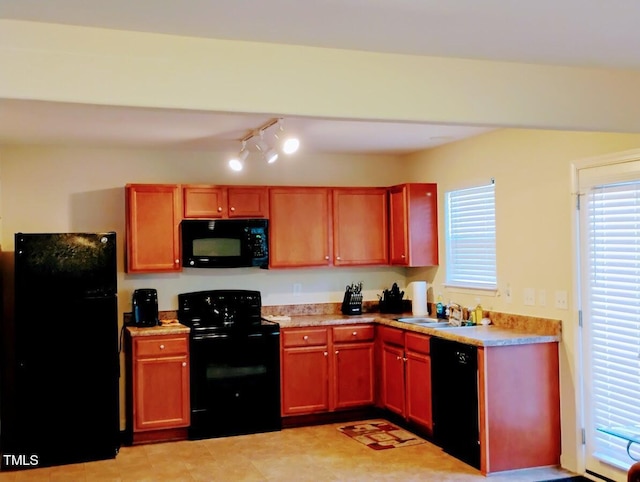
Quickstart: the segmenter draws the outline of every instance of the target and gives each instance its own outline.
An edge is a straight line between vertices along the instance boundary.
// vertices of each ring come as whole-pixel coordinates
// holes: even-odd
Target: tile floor
[[[339,432],[336,427],[345,424],[330,424],[320,426],[285,429],[280,432],[201,440],[123,447],[115,459],[88,463],[0,473],[0,482],[36,481],[41,482],[99,482],[221,481],[227,482],[240,481],[314,481],[403,481],[470,482],[474,481],[507,482],[536,482],[572,475],[562,470],[550,468],[511,472],[507,474],[494,475],[487,479],[475,469],[442,452],[438,447],[428,442],[418,445],[379,451],[371,449]]]

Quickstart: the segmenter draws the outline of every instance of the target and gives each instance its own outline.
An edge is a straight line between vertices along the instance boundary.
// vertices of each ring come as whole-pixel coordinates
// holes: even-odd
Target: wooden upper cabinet
[[[333,193],[333,247],[334,257],[333,262],[335,266],[354,265],[388,265],[387,192],[386,188],[334,188]]]
[[[154,185],[150,184],[130,184],[125,187],[126,197],[126,211],[127,271],[132,273],[143,272],[164,272],[181,270],[180,255],[179,224],[181,220],[181,205],[180,186],[173,184]]]
[[[268,216],[268,198],[267,187],[255,186],[196,186],[192,185],[183,187],[184,207],[184,218],[204,218],[208,219],[225,218],[262,218]]]
[[[390,255],[390,264],[413,267],[420,266],[433,266],[438,264],[438,234],[437,211],[437,185],[433,183],[414,183],[395,186],[389,189],[389,208],[390,228],[389,233]]]
[[[297,267],[326,266],[330,264],[331,257],[330,244],[330,190],[326,188],[312,187],[274,187],[269,190],[270,223],[269,232],[270,267]]]

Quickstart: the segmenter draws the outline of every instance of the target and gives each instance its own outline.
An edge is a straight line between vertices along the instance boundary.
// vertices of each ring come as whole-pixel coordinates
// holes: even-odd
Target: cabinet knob
[[[400,356],[396,356],[396,360],[400,360],[402,358]]]
[[[338,355],[339,354],[339,350],[335,350],[335,354]]]
[[[352,336],[357,336],[357,331],[353,331],[355,332],[352,332]]]
[[[176,258],[175,263],[177,266],[180,262],[180,260],[178,259],[177,260]]]
[[[402,361],[406,363],[408,360],[409,359],[405,357],[401,359],[404,360]]]
[[[328,352],[325,351],[324,354],[325,357],[328,356]]]
[[[325,257],[325,260],[329,260],[330,258],[327,254]]]
[[[304,335],[303,338],[304,341],[307,341],[308,340],[308,336],[306,335]]]
[[[159,348],[162,350],[165,349],[165,345],[163,344],[161,344]]]
[[[432,193],[431,192],[427,192],[426,195],[427,197],[431,197],[432,195]]]
[[[231,207],[230,210],[231,212],[235,212],[235,207]]]
[[[341,258],[342,257],[338,256],[337,255],[336,260],[341,260]]]
[[[222,212],[222,207],[219,206],[217,209],[218,212]]]
[[[182,366],[185,367],[187,366],[187,363],[186,362],[182,362]]]
[[[403,254],[402,253],[401,258],[405,259],[403,258],[406,258],[405,254]]]

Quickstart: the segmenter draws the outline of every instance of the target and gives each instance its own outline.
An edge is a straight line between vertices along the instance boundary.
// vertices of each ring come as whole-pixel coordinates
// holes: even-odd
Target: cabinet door
[[[404,185],[391,188],[389,192],[390,234],[390,263],[394,265],[408,265],[409,261],[408,252],[409,254],[408,237],[407,212],[407,204],[406,200],[407,192],[407,187]]]
[[[325,188],[284,188],[271,188],[269,201],[270,211],[269,243],[270,251],[270,267],[274,268],[281,267],[326,266],[330,264],[330,230],[329,190]]]
[[[268,216],[268,196],[266,187],[227,187],[228,216],[231,218],[235,217],[256,218],[263,218]]]
[[[134,361],[134,392],[133,396],[134,404],[134,431],[140,431],[189,426],[190,420],[189,381],[189,369],[187,355],[169,357],[153,358],[140,358]]]
[[[179,225],[181,218],[181,207],[180,190],[178,185],[127,185],[126,190],[127,272],[156,272],[177,271],[181,270],[180,258]]]
[[[382,367],[383,371],[383,385],[382,389],[383,401],[385,408],[399,415],[404,416],[405,412],[405,393],[404,370],[404,357],[403,349],[401,348],[385,344],[383,347]]]
[[[302,414],[329,411],[328,380],[328,357],[327,346],[319,347],[286,348],[282,352],[281,368],[282,372],[282,415]]]
[[[335,408],[346,408],[359,407],[374,404],[374,344],[366,341],[365,343],[339,344],[334,344],[335,394]]]
[[[406,392],[407,418],[411,421],[416,423],[422,426],[431,432],[432,428],[431,384],[431,360],[429,355],[422,354],[417,352],[407,351],[406,356],[407,360],[406,365]]]
[[[217,186],[185,186],[183,189],[184,205],[184,218],[205,218],[210,219],[221,218],[226,215],[227,207],[226,192],[224,188]]]
[[[333,232],[334,262],[335,266],[346,265],[377,265],[388,264],[387,201],[386,189],[370,188],[354,189],[333,189]]]
[[[413,183],[393,187],[389,189],[390,215],[390,240],[391,264],[415,267],[424,266],[433,266],[438,264],[437,191],[437,185],[433,183]]]

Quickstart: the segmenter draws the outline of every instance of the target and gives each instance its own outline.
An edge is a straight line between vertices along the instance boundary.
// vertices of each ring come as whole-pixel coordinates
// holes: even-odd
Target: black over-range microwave
[[[212,268],[253,267],[268,268],[268,219],[222,219],[220,220],[182,220],[181,225],[182,247],[182,263],[183,267],[206,268]]]

